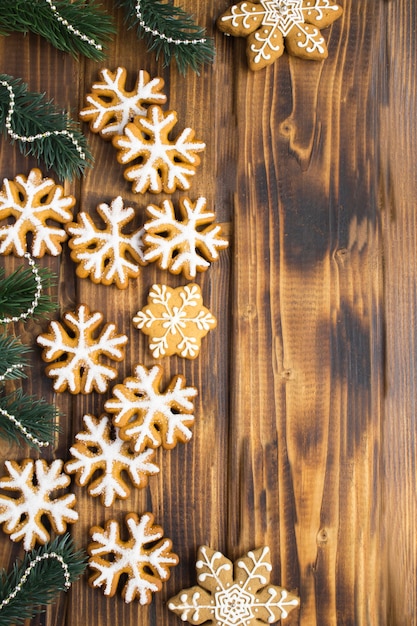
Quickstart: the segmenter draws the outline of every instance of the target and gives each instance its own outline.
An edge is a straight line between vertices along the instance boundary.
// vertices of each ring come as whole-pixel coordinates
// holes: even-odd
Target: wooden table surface
[[[167,609],[167,599],[197,581],[194,566],[197,547],[205,543],[235,559],[256,546],[270,545],[273,566],[272,581],[298,593],[302,604],[283,622],[289,626],[408,626],[417,623],[416,570],[416,456],[415,452],[417,323],[416,247],[417,145],[416,43],[417,3],[409,0],[343,0],[344,15],[325,31],[330,57],[324,62],[309,62],[284,56],[269,68],[253,74],[246,66],[244,40],[225,37],[214,28],[215,18],[232,3],[228,0],[185,0],[180,4],[215,38],[216,62],[197,75],[190,71],[181,77],[174,64],[166,69],[125,24],[123,11],[107,0],[102,4],[114,17],[117,30],[104,62],[73,59],[36,36],[15,34],[0,39],[1,72],[22,78],[32,91],[42,91],[76,118],[99,68],[124,66],[133,78],[139,69],[164,78],[169,108],[177,111],[181,127],[190,126],[207,145],[190,190],[191,197],[206,196],[231,244],[197,281],[219,325],[204,338],[199,358],[191,361],[175,357],[156,360],[149,354],[146,337],[132,326],[132,317],[145,303],[150,286],[157,281],[174,287],[188,282],[149,264],[125,291],[77,278],[66,245],[62,256],[39,260],[60,276],[55,295],[62,313],[82,302],[99,311],[129,337],[125,360],[117,365],[118,383],[131,374],[135,363],[164,365],[164,382],[180,372],[198,391],[192,441],[156,455],[162,471],[142,490],[106,509],[83,488],[74,487],[80,519],[70,530],[78,547],[86,549],[89,528],[111,518],[122,519],[126,511],[153,512],[181,561],[147,608],[89,588],[86,575],[32,624],[80,626],[179,626],[181,620]],[[85,412],[100,416],[109,393],[84,395],[54,394],[34,338],[47,329],[47,320],[15,325],[15,332],[32,347],[31,372],[24,389],[55,403],[62,413],[59,444],[41,457],[66,459]],[[146,204],[168,196],[134,195],[111,146],[82,125],[96,162],[83,179],[65,186],[77,199],[77,210],[89,211],[119,195],[136,210],[136,225],[144,223]],[[26,174],[37,163],[1,138],[1,178]],[[7,570],[23,550],[0,530],[0,564]],[[1,460],[37,456],[32,450],[0,443]],[[7,272],[20,265],[22,260],[2,257]]]

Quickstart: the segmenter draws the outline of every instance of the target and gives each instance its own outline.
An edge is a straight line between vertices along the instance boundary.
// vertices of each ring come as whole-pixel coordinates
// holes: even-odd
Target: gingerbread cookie
[[[89,561],[89,567],[95,571],[89,579],[89,583],[93,588],[104,587],[104,594],[111,597],[115,595],[121,576],[126,575],[127,579],[123,587],[122,596],[127,604],[136,599],[143,605],[149,604],[152,599],[152,593],[160,591],[163,583],[170,578],[170,568],[176,565],[179,560],[177,555],[171,552],[172,542],[168,539],[163,537],[163,530],[160,526],[154,525],[154,516],[150,513],[145,513],[140,517],[134,513],[128,513],[125,518],[129,536],[126,541],[121,538],[121,531],[119,523],[115,520],[108,521],[103,528],[95,525],[90,531],[93,542],[88,545]]]
[[[23,540],[23,546],[26,551],[33,549],[36,543],[45,544],[50,540],[50,534],[45,524],[47,519],[54,532],[61,535],[66,531],[67,523],[74,523],[78,518],[78,514],[73,508],[76,503],[75,495],[71,493],[60,496],[56,496],[56,490],[60,490],[70,485],[70,477],[63,473],[63,460],[55,460],[49,465],[46,460],[24,459],[20,464],[15,461],[5,461],[5,467],[9,475],[0,479],[0,490],[21,492],[18,497],[10,497],[0,493],[0,523],[3,523],[3,529],[13,541]]]
[[[183,273],[188,280],[194,279],[198,272],[206,271],[212,262],[219,258],[219,250],[227,248],[228,242],[220,236],[222,227],[213,223],[215,219],[215,213],[207,209],[207,202],[204,197],[200,197],[193,203],[189,198],[185,197],[179,199],[177,214],[170,199],[163,201],[161,207],[151,204],[145,209],[150,219],[145,223],[143,240],[145,245],[144,256],[145,260],[149,262],[156,261],[161,269],[168,270],[173,274]]]
[[[158,105],[151,105],[148,110],[146,116],[137,116],[133,122],[127,124],[122,135],[118,135],[113,138],[113,144],[118,150],[117,160],[123,165],[134,163],[125,169],[124,174],[125,179],[132,182],[132,190],[136,193],[144,193],[148,191],[155,193],[165,192],[172,193],[177,189],[187,190],[190,186],[190,179],[195,173],[200,160],[197,153],[205,150],[205,144],[198,140],[194,140],[194,131],[187,127],[181,134],[174,139],[170,139],[169,135],[177,122],[177,113],[173,111],[164,112]]]
[[[151,104],[162,104],[166,102],[166,97],[161,91],[164,85],[163,78],[155,78],[151,80],[147,71],[140,70],[133,90],[126,90],[127,70],[123,67],[119,67],[113,72],[108,69],[102,69],[99,73],[101,80],[92,85],[91,92],[86,97],[86,107],[80,111],[81,120],[90,122],[90,130],[94,133],[98,133],[105,139],[110,139],[114,136],[122,133],[127,123],[131,122],[136,116],[146,115],[147,106]]]
[[[73,219],[72,208],[77,200],[71,195],[65,195],[62,186],[56,184],[52,178],[43,178],[40,170],[34,167],[27,177],[20,175],[16,176],[14,180],[4,179],[2,189],[0,193],[0,221],[5,222],[0,228],[0,254],[12,254],[21,257],[28,252],[35,258],[42,258],[45,253],[56,256],[62,252],[61,243],[67,239],[67,232],[56,224],[66,224]]]
[[[149,369],[139,364],[134,369],[135,375],[124,380],[122,384],[116,385],[112,391],[113,397],[105,402],[105,410],[113,415],[113,424],[120,429],[120,437],[125,440],[131,442],[134,452],[140,452],[148,446],[155,448],[161,446],[166,449],[173,449],[179,441],[183,443],[190,441],[192,434],[191,428],[194,422],[192,398],[197,395],[197,388],[185,386],[185,378],[181,375],[174,376],[166,388],[161,391],[161,384],[163,373],[163,366],[157,365]]]
[[[118,429],[112,429],[110,419],[104,415],[99,418],[86,414],[83,419],[86,429],[75,436],[76,442],[70,449],[72,459],[65,464],[65,469],[68,474],[76,473],[76,483],[82,487],[88,484],[93,479],[88,488],[88,493],[94,497],[100,496],[102,504],[107,507],[111,506],[116,498],[125,499],[129,496],[130,490],[125,477],[129,477],[134,486],[141,489],[147,485],[149,476],[158,473],[159,469],[152,461],[155,453],[150,447],[137,454],[131,451],[128,443],[120,438]]]
[[[154,358],[159,358],[165,356],[177,355],[186,358],[193,359],[198,356],[201,344],[201,339],[212,329],[216,327],[217,323],[216,319],[204,305],[200,288],[197,284],[190,283],[188,285],[176,288],[171,288],[166,285],[154,284],[149,293],[148,304],[133,317],[134,326],[150,337],[149,348]]]
[[[127,224],[134,218],[135,212],[133,208],[129,207],[124,208],[122,199],[119,195],[108,205],[103,203],[98,206],[97,212],[105,225],[104,229],[100,228],[93,220],[89,213],[81,212],[77,214],[77,223],[68,224],[66,229],[70,237],[68,244],[71,250],[71,258],[77,265],[76,274],[82,278],[89,277],[96,284],[100,283],[106,285],[115,284],[120,289],[126,289],[130,278],[136,278],[139,274],[141,265],[146,265],[143,255],[142,228],[130,233],[123,232]]]
[[[67,389],[74,394],[82,393],[87,394],[94,390],[103,394],[107,389],[109,380],[113,380],[117,374],[116,369],[101,362],[104,356],[114,361],[121,361],[124,357],[124,347],[128,340],[125,334],[116,334],[114,323],[108,323],[100,330],[104,316],[99,312],[90,313],[89,308],[84,304],[80,304],[74,312],[66,312],[62,317],[69,331],[60,322],[52,321],[49,326],[49,332],[37,336],[37,343],[44,348],[42,355],[43,360],[50,364],[45,369],[47,376],[55,379],[54,390],[61,393]]]
[[[219,552],[203,545],[198,552],[198,559],[196,564],[198,585],[181,591],[169,601],[168,608],[181,617],[181,620],[196,625],[204,624],[216,626],[261,626],[261,624],[271,624],[283,619],[299,604],[299,598],[283,588],[269,584],[271,568],[269,548],[265,547],[250,552],[233,563]]]
[[[315,60],[321,60],[329,56],[325,40],[320,31],[335,21],[342,13],[342,8],[331,0],[259,0],[245,1],[233,5],[217,19],[216,23],[219,30],[227,34],[242,37],[247,37],[247,44],[246,48],[248,63],[251,70],[259,70],[271,64],[282,55],[285,47],[290,54],[304,59]]]

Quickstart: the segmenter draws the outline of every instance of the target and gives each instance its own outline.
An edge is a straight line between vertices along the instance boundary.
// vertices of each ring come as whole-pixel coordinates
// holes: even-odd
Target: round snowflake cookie
[[[206,271],[212,262],[219,258],[219,251],[228,247],[228,241],[222,238],[220,225],[213,223],[215,219],[215,213],[207,208],[207,200],[203,197],[199,197],[194,203],[187,197],[179,198],[179,203],[177,213],[171,200],[164,200],[161,207],[151,204],[145,209],[149,219],[144,225],[144,259],[149,262],[156,261],[159,267],[174,274],[182,274],[189,280],[194,279],[198,272]]]
[[[116,334],[114,323],[108,323],[102,328],[103,315],[99,312],[90,313],[89,308],[84,304],[80,304],[74,312],[66,312],[63,316],[64,324],[53,320],[49,326],[49,332],[37,336],[37,343],[44,348],[42,354],[43,360],[50,364],[46,368],[46,375],[54,379],[54,390],[61,393],[67,389],[74,394],[82,393],[87,394],[95,390],[100,393],[104,393],[107,389],[109,380],[113,380],[117,374],[117,369],[101,362],[103,357],[116,361],[121,361],[124,357],[124,347],[129,339],[123,334]]]
[[[291,55],[310,60],[321,60],[329,56],[325,40],[320,31],[335,21],[342,13],[342,8],[331,0],[256,0],[250,1],[246,0],[233,5],[217,19],[217,28],[228,35],[247,37],[247,54],[248,64],[251,70],[259,70],[271,64],[283,54],[285,48]]]
[[[150,337],[149,348],[154,358],[176,355],[184,358],[193,359],[197,357],[199,353],[202,339],[212,329],[216,327],[218,321],[204,305],[200,288],[197,284],[191,283],[177,288],[171,288],[166,285],[154,284],[151,289],[148,296],[148,304],[133,317],[133,324],[145,334]]]
[[[143,255],[142,229],[129,233],[124,232],[125,226],[134,219],[135,210],[131,207],[124,207],[122,198],[118,196],[109,205],[102,203],[96,208],[105,228],[101,228],[93,220],[89,213],[79,212],[77,216],[77,223],[67,224],[66,229],[70,237],[68,245],[71,250],[71,258],[77,265],[76,274],[82,278],[89,277],[94,283],[108,285],[114,284],[120,289],[126,289],[130,278],[136,278],[139,274],[141,266],[146,265]]]
[[[281,587],[269,584],[271,568],[269,547],[265,547],[252,551],[237,560],[234,564],[221,553],[203,545],[198,552],[198,559],[196,564],[198,585],[181,591],[169,601],[168,608],[180,616],[182,621],[197,625],[203,624],[215,626],[257,626],[274,623],[287,617],[290,611],[299,605],[299,598]]]
[[[163,537],[163,530],[160,526],[154,525],[154,516],[150,513],[145,513],[140,517],[134,513],[128,513],[125,518],[127,528],[129,536],[127,540],[122,540],[120,525],[115,519],[106,522],[105,527],[95,526],[90,531],[93,541],[88,545],[89,566],[94,572],[89,579],[89,583],[93,588],[104,587],[104,595],[115,596],[121,576],[127,577],[123,587],[122,596],[127,604],[136,599],[143,605],[149,604],[152,599],[152,594],[162,589],[162,583],[168,580],[170,576],[170,568],[178,564],[179,560],[177,555],[172,552],[172,541]]]
[[[73,220],[72,209],[76,201],[75,197],[64,194],[63,186],[57,185],[52,178],[43,178],[40,170],[34,167],[27,177],[20,175],[16,176],[14,180],[4,179],[2,189],[0,193],[0,223],[4,222],[0,227],[0,254],[6,255],[12,253],[20,258],[28,252],[35,258],[41,258],[46,254],[57,256],[62,252],[61,243],[67,239],[67,234],[64,228],[58,227]]]
[[[132,190],[136,193],[144,193],[148,191],[155,193],[172,193],[177,189],[185,190],[190,188],[190,178],[196,173],[196,168],[200,163],[200,159],[197,153],[203,151],[206,147],[204,143],[194,139],[194,130],[187,128],[173,140],[168,136],[177,122],[177,113],[173,110],[164,112],[158,105],[151,105],[148,110],[146,116],[136,116],[133,122],[127,124],[124,130],[124,134],[116,135],[113,139],[113,144],[118,151],[117,160],[123,165],[132,164],[123,171],[125,179],[132,182]]]
[[[71,493],[60,496],[56,496],[56,491],[67,487],[70,483],[70,477],[62,472],[63,460],[55,460],[49,465],[44,459],[24,459],[20,464],[14,461],[5,461],[5,467],[9,475],[0,479],[0,490],[21,492],[17,497],[10,497],[0,493],[0,523],[3,523],[3,529],[13,541],[23,540],[23,546],[26,551],[33,549],[36,543],[45,544],[50,540],[50,534],[45,525],[47,519],[54,533],[62,535],[66,530],[68,523],[75,523],[78,519],[78,514],[73,508],[76,503],[75,495]]]
[[[111,506],[117,498],[125,499],[130,495],[130,490],[126,480],[127,475],[135,487],[142,488],[147,485],[149,476],[158,473],[160,469],[152,462],[155,452],[150,447],[137,454],[131,451],[128,443],[120,438],[118,429],[112,429],[110,419],[104,415],[99,418],[86,414],[83,419],[86,429],[75,436],[76,442],[70,449],[72,459],[65,464],[65,469],[68,474],[76,473],[76,483],[80,486],[86,486],[89,482],[88,493],[93,496],[100,496],[103,505],[107,507]]]
[[[122,133],[127,123],[132,121],[137,115],[146,115],[147,106],[151,104],[162,104],[166,103],[166,97],[161,91],[164,85],[163,78],[151,79],[149,73],[143,70],[139,71],[135,85],[131,91],[126,89],[127,70],[123,67],[119,67],[113,72],[108,69],[103,69],[99,72],[101,80],[92,85],[91,92],[86,97],[86,107],[80,111],[81,120],[90,122],[90,130],[95,133],[99,133],[104,139],[110,139],[115,135]]]

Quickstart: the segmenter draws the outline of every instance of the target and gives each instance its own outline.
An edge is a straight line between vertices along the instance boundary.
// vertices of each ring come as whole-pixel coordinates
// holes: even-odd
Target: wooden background
[[[193,438],[189,444],[156,453],[162,470],[145,488],[107,510],[83,489],[75,488],[81,520],[70,528],[78,547],[87,547],[89,527],[130,511],[152,511],[172,542],[181,562],[150,606],[126,605],[120,597],[106,600],[101,591],[88,588],[86,576],[32,624],[80,626],[179,626],[181,620],[167,609],[166,599],[195,582],[194,562],[198,545],[208,544],[234,559],[252,548],[268,543],[274,564],[272,581],[300,594],[301,606],[284,621],[287,626],[408,626],[416,623],[416,457],[415,452],[417,323],[416,246],[417,226],[415,217],[417,137],[416,47],[417,3],[409,0],[343,0],[344,14],[326,33],[330,56],[323,64],[283,57],[269,69],[251,74],[246,66],[244,40],[223,37],[214,27],[215,18],[232,3],[228,0],[183,0],[182,5],[216,39],[216,63],[197,74],[178,75],[175,65],[165,69],[124,24],[124,13],[107,0],[104,7],[114,16],[118,31],[103,63],[73,60],[36,36],[14,35],[0,39],[1,72],[25,79],[31,91],[44,91],[75,117],[100,68],[125,66],[133,79],[140,68],[165,79],[169,107],[178,111],[179,129],[190,125],[207,145],[189,196],[206,195],[230,240],[230,246],[208,272],[198,277],[206,303],[218,319],[218,328],[204,339],[199,357],[193,362],[174,357],[163,360],[166,381],[178,372],[199,389]],[[144,305],[149,288],[156,281],[176,286],[187,282],[149,265],[125,292],[78,279],[66,248],[62,257],[40,261],[60,275],[57,295],[61,312],[83,302],[101,311],[130,337],[125,360],[118,367],[118,383],[131,373],[134,363],[154,364],[145,337],[131,324],[132,315]],[[56,403],[62,412],[60,445],[42,456],[66,459],[85,412],[101,415],[107,395],[53,395],[51,381],[45,377],[35,336],[46,329],[47,321],[15,325],[15,332],[33,348],[31,375],[25,389]],[[143,223],[145,205],[156,197],[133,195],[111,146],[84,128],[95,157],[95,166],[82,180],[66,187],[77,196],[77,210],[89,211],[119,195],[137,209],[137,224]],[[1,178],[28,172],[35,162],[22,156],[2,138],[0,166]],[[0,564],[7,569],[23,551],[0,531]],[[20,459],[30,451],[1,443],[0,459]],[[8,273],[21,262],[2,258]]]

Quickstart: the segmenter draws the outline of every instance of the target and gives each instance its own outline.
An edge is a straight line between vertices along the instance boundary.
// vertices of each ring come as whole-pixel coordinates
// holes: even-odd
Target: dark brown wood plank
[[[384,281],[386,332],[386,355],[383,448],[385,463],[384,498],[387,592],[387,623],[397,626],[401,624],[414,624],[416,620],[416,592],[417,550],[415,529],[417,521],[416,482],[415,376],[416,364],[416,223],[415,199],[417,188],[416,168],[417,138],[415,120],[417,97],[414,75],[416,52],[413,37],[417,22],[416,5],[386,3],[382,20],[391,25],[384,42],[384,56],[381,65],[381,90],[379,96],[381,116],[380,144],[381,206],[383,221],[385,270]]]
[[[301,610],[290,615],[287,623],[308,625],[385,623],[385,601],[382,595],[385,562],[381,562],[381,483],[383,476],[380,457],[382,356],[381,248],[376,188],[375,154],[377,101],[374,92],[378,68],[373,62],[379,46],[378,7],[345,2],[345,16],[327,34],[331,55],[322,65],[284,58],[270,71],[253,77],[239,64],[236,100],[243,103],[238,115],[239,153],[234,229],[236,254],[233,265],[234,287],[234,373],[232,381],[231,432],[236,445],[231,447],[229,494],[229,543],[234,556],[265,541],[271,545],[276,575],[284,586],[300,590]],[[236,45],[236,52],[242,54],[243,46]]]

